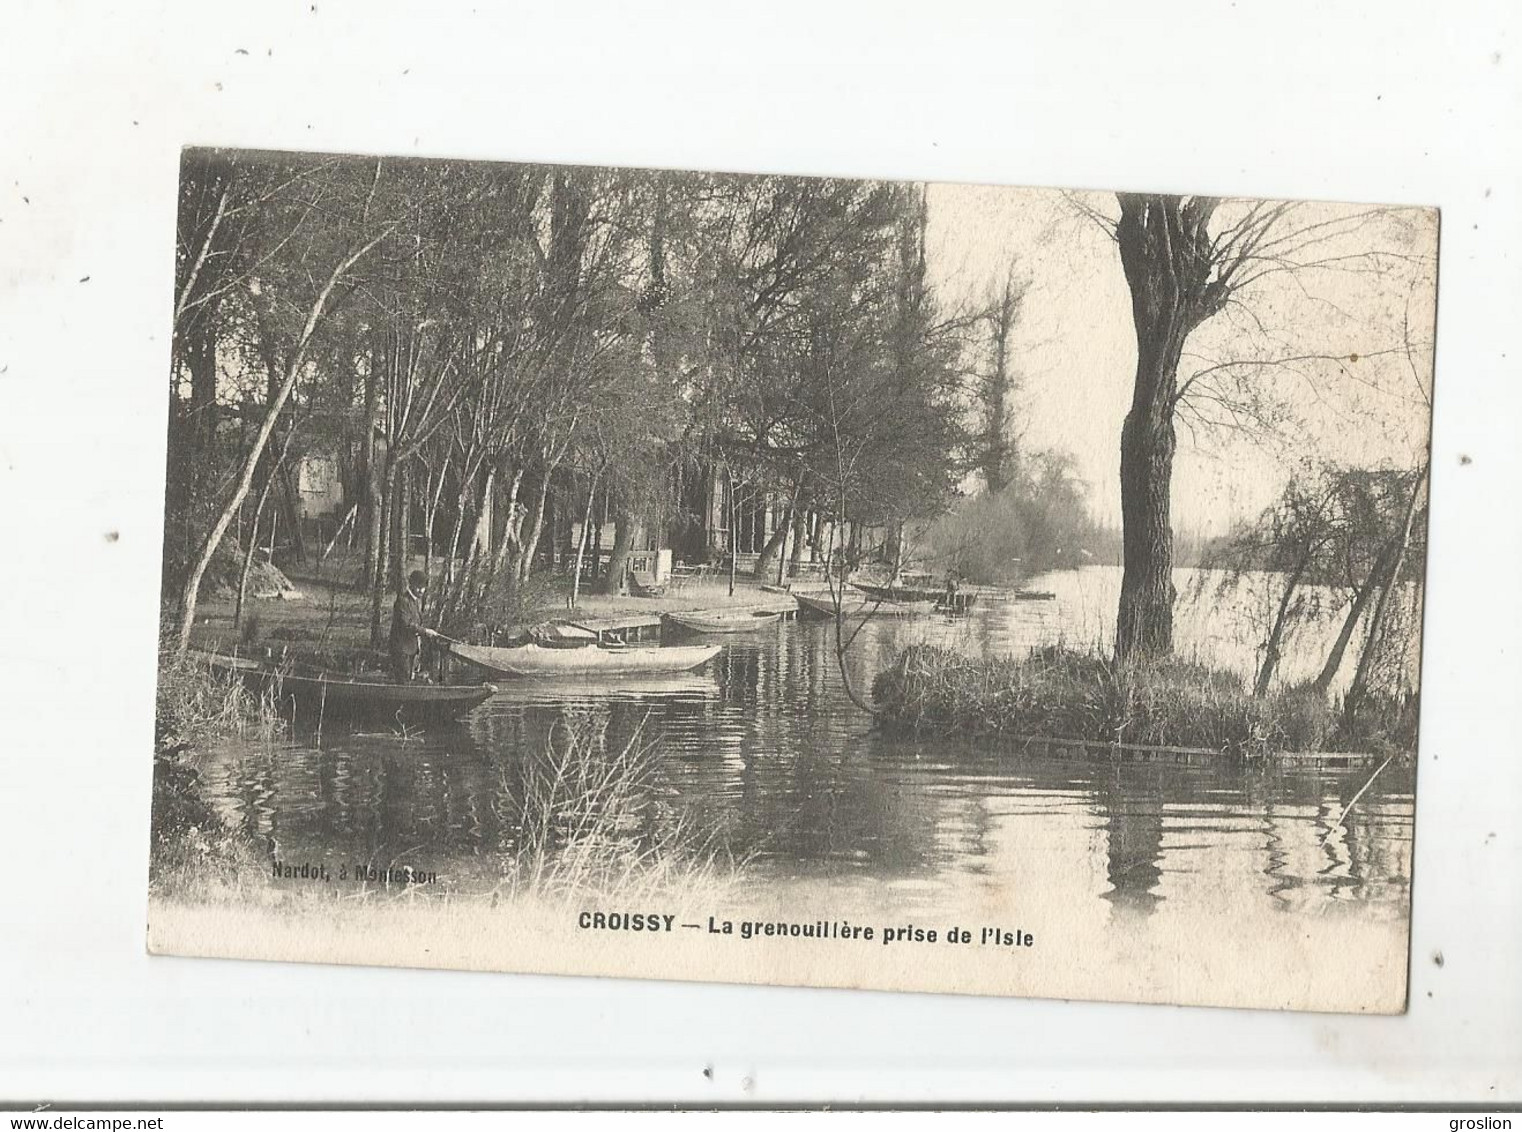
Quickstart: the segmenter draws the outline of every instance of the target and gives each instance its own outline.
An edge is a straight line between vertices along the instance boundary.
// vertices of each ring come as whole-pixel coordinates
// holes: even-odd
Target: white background
[[[1519,6],[1509,2],[1015,3],[459,4],[141,2],[11,5],[0,23],[0,642],[0,1100],[1025,1100],[1518,1100],[1522,1093],[1522,749],[1518,733],[1518,428],[1522,103]],[[1410,1014],[1382,1019],[161,959],[144,956],[149,759],[177,158],[192,143],[1438,204],[1443,210],[1430,570]]]

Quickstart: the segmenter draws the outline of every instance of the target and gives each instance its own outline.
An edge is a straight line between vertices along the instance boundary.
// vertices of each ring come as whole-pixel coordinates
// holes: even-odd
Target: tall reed
[[[527,892],[539,897],[568,897],[598,892],[628,897],[677,889],[711,889],[732,882],[742,868],[719,829],[701,830],[687,812],[671,805],[657,743],[638,729],[626,742],[609,742],[605,718],[569,715],[553,730],[541,749],[526,751],[519,760],[503,769],[503,787],[515,833],[513,847],[504,861],[504,886],[512,893]]]

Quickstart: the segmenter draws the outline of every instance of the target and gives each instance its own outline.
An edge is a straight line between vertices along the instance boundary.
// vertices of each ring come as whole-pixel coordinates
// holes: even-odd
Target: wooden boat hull
[[[928,602],[934,603],[944,600],[946,596],[945,588],[936,589],[900,586],[881,586],[855,582],[852,586],[876,600],[905,604]]]
[[[453,643],[448,646],[452,654],[491,674],[507,677],[531,678],[636,675],[686,671],[700,667],[719,654],[723,646],[713,645],[663,647],[623,647],[545,648],[532,644],[511,648],[501,648]]]
[[[1055,600],[1056,596],[1054,592],[1042,591],[1017,590],[1012,595],[1014,600],[1025,601],[1036,601]]]
[[[284,671],[256,661],[219,654],[202,654],[201,658],[212,668],[239,677],[252,692],[271,694],[279,705],[310,717],[385,720],[409,723],[457,719],[483,703],[498,691],[494,684],[444,685],[423,683],[401,684],[358,680],[327,673],[310,674]]]
[[[850,619],[860,619],[868,617],[910,617],[933,613],[934,602],[896,602],[862,599],[853,595],[846,595],[842,602],[842,615]],[[835,614],[834,601],[827,595],[794,594],[801,611],[814,615],[833,618]]]
[[[724,634],[752,632],[776,623],[781,614],[774,612],[755,612],[748,610],[718,610],[714,611],[671,612],[665,615],[666,621],[676,627],[693,633],[710,634]]]

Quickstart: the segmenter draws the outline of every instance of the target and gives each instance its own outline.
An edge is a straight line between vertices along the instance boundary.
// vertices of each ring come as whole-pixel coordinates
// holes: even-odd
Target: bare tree
[[[1191,333],[1232,305],[1242,306],[1250,319],[1259,319],[1244,299],[1263,280],[1284,274],[1300,287],[1309,271],[1376,271],[1392,261],[1412,261],[1421,257],[1400,251],[1370,250],[1366,241],[1349,251],[1342,240],[1390,210],[1352,208],[1306,215],[1300,205],[1283,202],[1255,202],[1224,207],[1218,198],[1119,193],[1120,217],[1113,222],[1087,210],[1114,235],[1130,292],[1137,353],[1132,401],[1122,429],[1120,453],[1124,570],[1117,622],[1116,655],[1166,655],[1173,649],[1173,539],[1171,525],[1171,485],[1179,416],[1193,402],[1213,399],[1230,423],[1261,423],[1266,405],[1253,396],[1265,371],[1321,363],[1344,370],[1364,358],[1397,351],[1297,352],[1273,356],[1226,359],[1181,377],[1179,370]]]
[[[1018,455],[1015,436],[1014,402],[1017,391],[1011,348],[1011,341],[1024,299],[1025,286],[1017,274],[1015,261],[1011,261],[1002,282],[989,294],[982,316],[991,349],[988,369],[977,384],[983,411],[982,466],[986,487],[990,494],[999,494],[1016,479]]]

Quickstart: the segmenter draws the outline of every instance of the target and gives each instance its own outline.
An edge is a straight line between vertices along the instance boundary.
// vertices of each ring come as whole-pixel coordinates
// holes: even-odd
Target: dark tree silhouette
[[[988,371],[979,384],[984,420],[982,467],[988,492],[994,496],[1002,492],[1017,479],[1019,455],[1015,437],[1014,406],[1017,393],[1017,382],[1011,351],[1011,341],[1024,299],[1024,285],[1018,278],[1012,260],[1001,283],[990,291],[982,316],[987,328],[991,355]]]
[[[1137,348],[1133,399],[1121,433],[1121,474],[1124,569],[1117,621],[1116,652],[1122,658],[1144,654],[1167,655],[1173,648],[1173,542],[1170,521],[1171,486],[1178,416],[1189,400],[1213,403],[1225,412],[1228,428],[1261,423],[1265,407],[1252,390],[1268,370],[1325,363],[1346,373],[1361,355],[1307,352],[1284,357],[1244,357],[1208,366],[1181,380],[1178,370],[1190,335],[1264,277],[1320,270],[1378,272],[1394,261],[1414,261],[1418,256],[1361,246],[1348,252],[1342,239],[1390,210],[1369,207],[1301,218],[1301,206],[1291,202],[1223,202],[1213,197],[1118,194],[1121,215],[1113,224],[1086,207],[1115,237],[1130,293]],[[1249,309],[1248,314],[1261,337],[1262,326]],[[1364,350],[1364,358],[1394,351]]]

